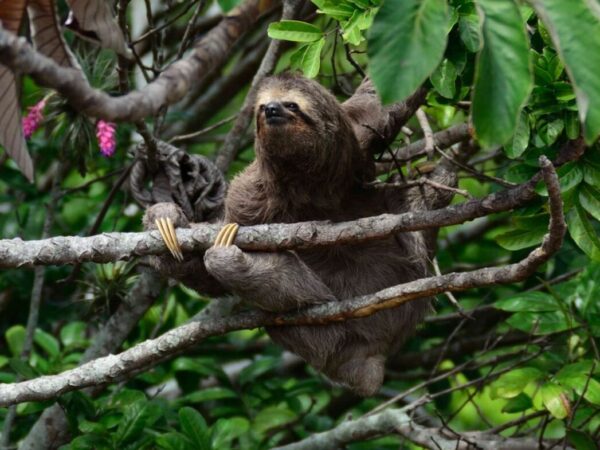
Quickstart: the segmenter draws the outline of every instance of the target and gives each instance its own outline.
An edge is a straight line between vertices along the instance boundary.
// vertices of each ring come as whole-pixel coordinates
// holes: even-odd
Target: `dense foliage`
[[[262,330],[246,330],[208,339],[192,350],[122,382],[89,392],[72,391],[58,400],[67,417],[72,440],[63,448],[257,449],[282,445],[331,428],[349,416],[356,419],[392,398],[396,406],[422,400],[414,420],[460,432],[487,429],[504,435],[563,440],[578,450],[599,449],[600,434],[600,149],[595,142],[600,133],[600,4],[595,0],[384,0],[312,0],[318,9],[297,20],[280,20],[270,13],[234,50],[228,62],[190,97],[147,121],[156,136],[165,140],[216,124],[201,135],[173,142],[192,153],[216,156],[231,126],[230,115],[238,113],[264,50],[266,35],[289,42],[276,70],[297,69],[332,89],[343,100],[367,73],[372,77],[385,104],[402,100],[422,85],[428,89],[424,110],[434,131],[469,122],[478,148],[460,174],[459,188],[478,198],[526,181],[538,171],[540,154],[556,160],[564,148],[582,136],[587,150],[558,168],[568,230],[562,250],[534,276],[524,282],[456,293],[464,314],[444,294],[435,299],[435,311],[390,365],[384,389],[376,397],[363,400],[329,384],[311,368],[270,342]],[[36,184],[29,183],[9,159],[0,164],[0,230],[2,238],[88,235],[108,231],[140,231],[142,209],[133,202],[125,182],[139,136],[133,124],[118,123],[114,157],[101,156],[95,134],[96,121],[77,112],[59,96],[42,89],[25,76],[21,97],[24,111],[46,97],[42,125],[27,142],[36,164]],[[0,382],[9,383],[72,369],[140,278],[135,262],[4,270],[0,274]],[[540,182],[538,198],[521,209],[441,230],[438,258],[442,273],[517,262],[542,241],[548,225],[547,192]],[[152,78],[188,44],[187,25],[197,22],[201,34],[218,7],[228,10],[235,2],[221,1],[216,4],[183,0],[150,13],[154,22],[148,26],[144,6],[131,4],[127,15],[132,34],[146,36],[138,48]],[[166,287],[121,346],[127,349],[188,321],[210,302],[180,285]],[[93,86],[112,93],[120,92],[116,54],[80,40],[67,30],[66,37]],[[49,402],[19,403],[7,443],[24,439]],[[392,435],[348,445],[350,449],[422,448]],[[389,151],[420,139],[424,131],[413,117],[392,146],[377,158],[385,160]],[[227,176],[241,170],[253,157],[250,129]],[[430,157],[422,154],[379,176],[383,181],[396,169],[411,178]],[[27,323],[31,299],[40,298],[39,319],[34,319],[33,347],[27,348]],[[128,77],[132,86],[144,84],[139,68]],[[0,409],[0,423],[7,423],[8,409]],[[67,15],[67,6],[58,1],[60,15]]]

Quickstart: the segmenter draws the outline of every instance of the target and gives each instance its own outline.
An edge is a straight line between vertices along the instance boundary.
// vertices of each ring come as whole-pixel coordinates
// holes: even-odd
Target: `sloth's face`
[[[273,134],[279,134],[279,132],[284,132],[288,134],[301,133],[303,129],[313,125],[313,121],[311,118],[312,110],[304,95],[297,91],[293,90],[286,90],[282,87],[269,87],[271,88],[260,91],[257,97],[256,108],[256,116],[257,126],[259,133],[264,135]]]

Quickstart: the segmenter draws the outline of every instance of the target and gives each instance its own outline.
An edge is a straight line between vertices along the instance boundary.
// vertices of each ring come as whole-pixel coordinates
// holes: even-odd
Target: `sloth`
[[[256,94],[255,160],[231,181],[225,201],[224,225],[215,243],[202,255],[184,259],[178,248],[173,226],[191,226],[176,205],[169,203],[156,204],[147,210],[144,219],[146,229],[159,229],[175,258],[166,255],[156,259],[155,264],[163,274],[174,277],[200,292],[214,295],[224,291],[236,294],[247,304],[269,312],[283,312],[368,294],[427,275],[431,250],[428,246],[428,236],[422,232],[399,233],[386,239],[357,243],[347,243],[324,248],[277,252],[245,252],[233,243],[238,226],[272,223],[289,223],[318,220],[345,221],[387,213],[398,213],[415,208],[415,201],[406,190],[374,189],[368,185],[374,174],[373,159],[366,145],[361,123],[370,122],[365,112],[375,104],[375,110],[382,111],[372,89],[365,89],[365,99],[352,98],[344,104],[318,83],[294,74],[286,73],[264,79]],[[285,348],[297,354],[332,381],[343,385],[362,396],[373,396],[383,383],[386,357],[397,352],[431,308],[429,299],[420,299],[361,318],[321,325],[275,326],[265,328],[271,338]]]

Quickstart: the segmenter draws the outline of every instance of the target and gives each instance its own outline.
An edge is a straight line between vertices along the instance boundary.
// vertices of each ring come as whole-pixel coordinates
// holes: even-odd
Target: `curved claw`
[[[225,225],[219,232],[213,246],[218,247],[226,247],[231,246],[237,234],[238,228],[239,230],[239,225],[235,223],[230,223]]]
[[[162,217],[155,220],[156,225],[164,242],[174,258],[181,262],[184,260],[180,245],[177,238],[174,226],[172,220],[168,217]]]

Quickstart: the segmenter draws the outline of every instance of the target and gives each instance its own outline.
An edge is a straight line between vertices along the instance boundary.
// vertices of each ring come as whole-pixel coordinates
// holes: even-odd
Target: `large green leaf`
[[[548,30],[557,49],[566,66],[567,71],[574,86],[581,120],[585,125],[585,138],[588,143],[594,141],[600,134],[600,78],[597,71],[600,66],[600,19],[592,10],[587,0],[529,0]]]
[[[210,442],[210,438],[206,421],[200,413],[194,409],[189,407],[185,407],[179,410],[179,416],[181,428],[184,433],[191,441],[198,450],[210,450],[211,447]]]
[[[473,121],[477,138],[482,146],[489,147],[505,144],[513,135],[521,109],[528,97],[532,87],[532,73],[530,65],[528,45],[523,22],[517,5],[512,1],[479,0],[479,4],[484,14],[484,18],[482,30],[484,41],[477,63],[472,107]]]
[[[384,104],[402,100],[414,92],[438,66],[442,59],[447,41],[448,8],[445,0],[386,0],[382,6],[374,21],[369,37],[370,73]]]

